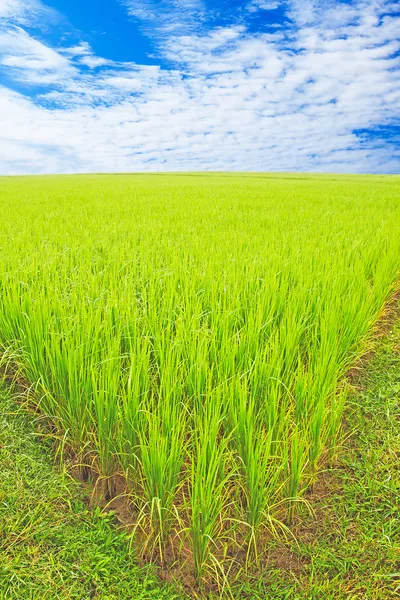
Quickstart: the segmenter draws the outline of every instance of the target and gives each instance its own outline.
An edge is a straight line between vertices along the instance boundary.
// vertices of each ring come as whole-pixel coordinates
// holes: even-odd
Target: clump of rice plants
[[[101,484],[107,501],[116,493],[115,478],[123,476],[131,503],[134,541],[147,559],[172,560],[190,569],[201,586],[215,577],[224,587],[240,566],[258,565],[270,537],[288,536],[306,489],[312,485],[321,466],[332,458],[338,442],[345,399],[344,375],[364,347],[368,332],[397,283],[400,266],[400,179],[396,177],[217,175],[144,175],[0,178],[0,338],[5,348],[13,347],[22,375],[35,387],[38,408],[59,435],[66,452]]]

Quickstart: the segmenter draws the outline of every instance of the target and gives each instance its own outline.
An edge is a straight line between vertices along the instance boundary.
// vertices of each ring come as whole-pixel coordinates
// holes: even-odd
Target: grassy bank
[[[314,511],[309,517],[304,510],[294,529],[300,544],[278,545],[272,553],[269,566],[250,587],[245,585],[237,591],[237,597],[264,600],[384,600],[400,596],[400,319],[400,304],[397,304],[396,321],[388,324],[374,341],[370,353],[360,364],[360,369],[354,371],[352,379],[354,389],[349,399],[347,414],[347,431],[353,433],[343,446],[340,459],[333,469],[323,473],[310,498]]]
[[[138,569],[125,539],[111,525],[112,515],[104,516],[97,510],[88,510],[86,497],[79,486],[66,476],[56,472],[51,461],[52,447],[39,439],[33,426],[6,390],[2,388],[0,395],[0,600],[175,600],[181,597],[168,587],[157,582],[155,573],[151,568]]]

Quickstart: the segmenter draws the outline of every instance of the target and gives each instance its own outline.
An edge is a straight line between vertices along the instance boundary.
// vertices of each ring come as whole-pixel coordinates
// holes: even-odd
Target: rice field
[[[83,479],[89,479],[108,503],[120,495],[129,507],[132,544],[143,557],[190,572],[199,584],[215,580],[230,582],[238,568],[256,571],[262,563],[269,540],[288,536],[320,469],[332,463],[342,438],[342,418],[346,403],[345,375],[366,346],[371,329],[397,285],[400,268],[400,176],[365,176],[173,174],[169,175],[108,175],[0,178],[0,341],[21,377],[31,385],[30,403],[44,418],[65,460],[74,461]]]

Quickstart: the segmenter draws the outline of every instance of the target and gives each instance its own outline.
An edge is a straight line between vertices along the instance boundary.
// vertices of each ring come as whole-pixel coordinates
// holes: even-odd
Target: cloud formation
[[[130,17],[137,19],[140,23],[142,30],[150,37],[154,38],[157,43],[171,35],[186,33],[200,28],[206,19],[207,15],[204,0],[120,0],[127,10]]]
[[[153,21],[152,2],[124,2],[131,17],[142,20],[146,29],[152,22],[151,35],[157,38],[157,51],[164,61],[158,66],[139,65],[132,62],[119,63],[96,55],[84,40],[75,46],[52,46],[31,35],[21,20],[48,10],[38,3],[19,0],[0,0],[0,71],[6,82],[0,89],[0,170],[2,174],[25,173],[186,170],[400,172],[400,153],[398,139],[387,135],[400,115],[400,19],[392,3],[383,0],[319,3],[313,0],[285,2],[287,26],[251,33],[245,22],[222,26],[206,26],[199,18],[197,27],[178,27],[179,21],[190,23],[192,16],[205,14],[202,2],[162,1],[163,18]],[[254,0],[250,11],[273,10],[274,1]]]
[[[259,10],[277,10],[281,4],[280,0],[251,0],[247,5],[246,9],[251,12],[255,12]]]

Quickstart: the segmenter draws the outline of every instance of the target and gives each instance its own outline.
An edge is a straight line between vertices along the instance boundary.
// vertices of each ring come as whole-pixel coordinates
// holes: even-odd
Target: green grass
[[[183,597],[165,584],[161,586],[153,569],[137,567],[134,556],[130,552],[126,537],[118,533],[112,524],[114,516],[102,514],[100,510],[87,509],[87,499],[80,487],[65,474],[57,473],[51,461],[52,448],[50,444],[40,441],[32,424],[6,391],[2,389],[0,393],[0,594],[1,600],[87,600],[91,599],[112,600],[171,600]]]
[[[258,570],[265,560],[266,540],[283,539],[295,525],[321,469],[334,458],[341,433],[341,418],[347,391],[342,376],[364,348],[370,330],[397,283],[400,266],[400,209],[398,177],[374,177],[193,174],[6,178],[0,178],[0,339],[20,378],[32,385],[31,404],[45,417],[65,457],[78,463],[84,476],[90,475],[107,498],[111,498],[121,477],[125,478],[135,530],[133,544],[146,559],[191,572],[200,587],[215,581],[221,588]]]

